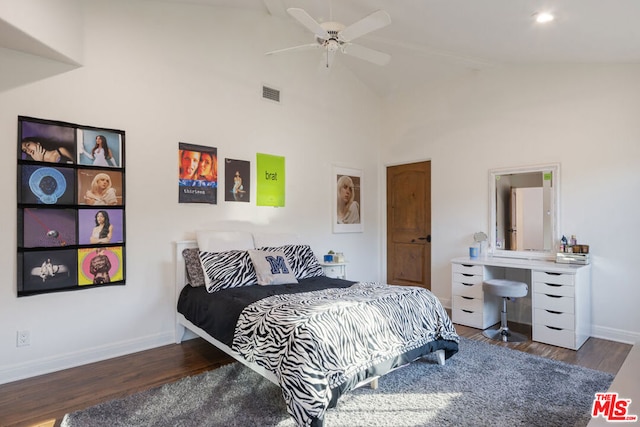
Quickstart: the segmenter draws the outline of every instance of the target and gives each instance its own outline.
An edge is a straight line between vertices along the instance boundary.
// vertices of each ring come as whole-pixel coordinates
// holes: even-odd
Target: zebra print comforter
[[[422,288],[386,285],[377,283],[358,283],[348,288],[335,288],[296,294],[274,295],[251,304],[243,310],[237,322],[232,348],[250,361],[254,362],[275,373],[279,380],[289,412],[300,427],[322,425],[325,411],[335,404],[340,394],[349,390],[357,381],[351,380],[366,371],[381,374],[380,367],[393,368],[439,348],[445,348],[447,358],[456,352],[459,338],[444,308],[432,293]],[[412,355],[408,361],[402,355]]]

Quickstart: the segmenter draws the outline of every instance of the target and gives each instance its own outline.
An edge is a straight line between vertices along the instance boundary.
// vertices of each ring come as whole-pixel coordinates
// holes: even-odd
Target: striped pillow
[[[188,248],[183,250],[182,254],[185,261],[187,282],[193,287],[205,286],[206,283],[201,263],[199,256],[199,250],[196,248]]]
[[[199,256],[204,274],[207,291],[211,293],[230,288],[253,285],[257,283],[257,276],[248,252],[239,250],[232,250],[223,252],[207,252],[199,251]]]

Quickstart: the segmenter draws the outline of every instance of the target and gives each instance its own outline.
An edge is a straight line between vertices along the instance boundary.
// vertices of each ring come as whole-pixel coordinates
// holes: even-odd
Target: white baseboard
[[[148,336],[133,340],[120,342],[104,346],[96,347],[78,352],[74,353],[36,360],[25,363],[2,367],[0,370],[0,384],[3,384],[24,379],[54,372],[87,364],[105,360],[165,345],[174,343],[174,336],[173,331],[156,335]]]
[[[630,344],[634,344],[640,342],[640,333],[636,332],[629,331],[593,325],[592,324],[592,329],[591,336],[597,338]]]

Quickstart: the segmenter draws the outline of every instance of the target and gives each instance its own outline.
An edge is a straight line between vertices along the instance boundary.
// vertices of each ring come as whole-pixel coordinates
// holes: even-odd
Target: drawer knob
[[[562,296],[548,294],[544,294],[548,297],[553,298],[562,298]]]
[[[562,314],[562,312],[555,311],[549,310],[544,310],[551,314]]]

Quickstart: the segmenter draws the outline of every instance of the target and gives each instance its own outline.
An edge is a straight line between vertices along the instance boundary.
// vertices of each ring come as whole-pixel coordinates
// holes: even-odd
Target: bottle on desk
[[[566,252],[568,248],[568,242],[567,238],[563,235],[561,239],[561,243],[560,245],[559,252]]]

